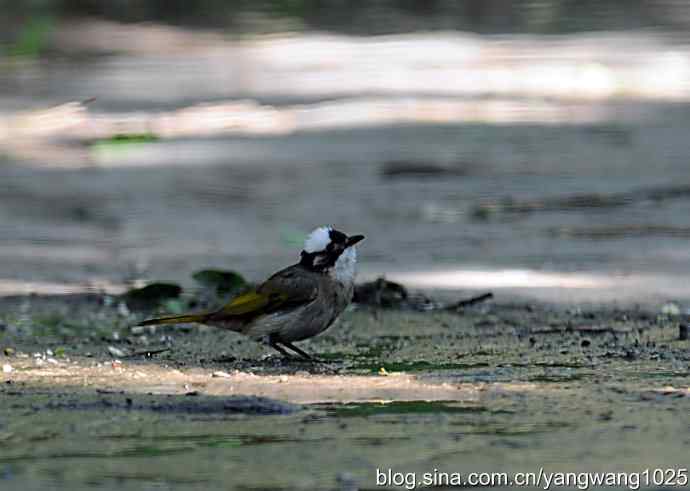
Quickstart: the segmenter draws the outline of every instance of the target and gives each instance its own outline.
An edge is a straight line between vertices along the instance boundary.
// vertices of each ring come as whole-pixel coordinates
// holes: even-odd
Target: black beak
[[[365,236],[363,235],[352,235],[354,236],[349,236],[346,241],[346,248],[350,247],[354,245],[363,240],[364,240]]]

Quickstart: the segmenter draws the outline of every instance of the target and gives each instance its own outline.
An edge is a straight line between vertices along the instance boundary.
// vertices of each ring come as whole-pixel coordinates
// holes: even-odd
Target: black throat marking
[[[302,250],[301,255],[300,264],[310,270],[320,272],[324,272],[333,267],[338,258],[342,252],[336,255],[328,253],[329,252],[320,251],[312,253],[308,253]]]

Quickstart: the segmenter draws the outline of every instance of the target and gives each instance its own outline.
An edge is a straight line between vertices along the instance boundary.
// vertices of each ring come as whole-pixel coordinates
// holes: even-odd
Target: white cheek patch
[[[337,280],[346,283],[353,282],[356,274],[356,266],[357,254],[354,246],[345,250],[338,259],[335,264],[334,275]]]
[[[330,242],[330,237],[331,227],[323,226],[325,227],[320,227],[312,231],[305,241],[304,246],[304,251],[308,253],[312,253],[326,250],[327,247]]]

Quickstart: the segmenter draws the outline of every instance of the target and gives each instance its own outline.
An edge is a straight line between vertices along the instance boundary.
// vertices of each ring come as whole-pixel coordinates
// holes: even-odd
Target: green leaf
[[[152,283],[142,288],[130,290],[123,295],[124,300],[130,309],[152,309],[158,306],[164,301],[178,298],[182,292],[182,288],[178,285],[173,283],[164,283]]]
[[[54,26],[53,18],[47,16],[31,19],[21,31],[18,40],[10,47],[9,54],[12,56],[36,58],[43,52],[49,41],[48,37]]]
[[[219,295],[223,295],[235,292],[246,286],[247,282],[241,275],[233,271],[208,269],[198,271],[193,274],[192,278],[206,288],[212,289]]]

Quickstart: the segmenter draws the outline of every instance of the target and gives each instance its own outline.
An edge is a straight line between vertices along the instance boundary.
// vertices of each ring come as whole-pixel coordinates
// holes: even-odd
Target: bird
[[[278,271],[254,289],[236,297],[219,309],[210,312],[192,313],[151,319],[141,322],[139,326],[184,323],[199,323],[238,332],[273,348],[286,358],[293,358],[286,348],[304,359],[314,361],[313,357],[292,343],[313,337],[328,329],[351,302],[353,296],[357,257],[356,245],[364,239],[363,235],[348,235],[329,226],[322,226],[313,230],[306,238],[299,262]]]

